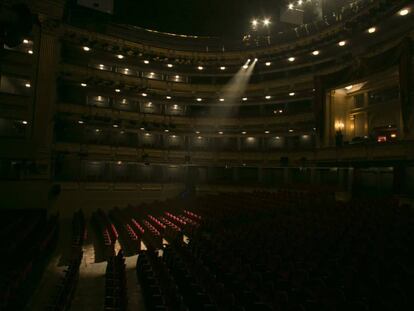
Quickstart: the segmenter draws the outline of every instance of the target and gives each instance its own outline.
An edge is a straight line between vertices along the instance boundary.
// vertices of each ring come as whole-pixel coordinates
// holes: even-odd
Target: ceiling
[[[212,36],[239,38],[249,30],[251,18],[275,18],[278,14],[278,7],[287,4],[286,0],[160,0],[148,1],[124,0],[115,2],[115,22],[130,24],[150,29],[166,32],[191,35]]]

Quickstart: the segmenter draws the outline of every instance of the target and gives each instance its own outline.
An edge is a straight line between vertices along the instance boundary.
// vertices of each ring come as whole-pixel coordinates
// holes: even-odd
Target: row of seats
[[[54,293],[52,300],[47,309],[51,311],[57,311],[70,310],[72,300],[79,278],[79,269],[83,256],[83,252],[82,247],[87,235],[85,217],[81,209],[80,211],[75,212],[72,221],[71,248],[66,270],[65,268],[64,273]]]
[[[124,255],[122,249],[117,255],[110,258],[108,260],[105,277],[105,294],[104,311],[126,311],[128,304],[127,290],[126,279],[126,268]]]
[[[32,295],[49,259],[55,248],[57,242],[59,225],[57,216],[47,217],[46,210],[18,210],[2,210],[0,213],[0,239],[3,243],[0,246],[0,256],[1,260],[0,269],[0,310],[19,310],[23,309],[28,300]]]

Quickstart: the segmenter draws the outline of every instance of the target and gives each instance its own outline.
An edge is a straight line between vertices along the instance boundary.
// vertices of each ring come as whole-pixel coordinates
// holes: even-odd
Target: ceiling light
[[[312,53],[312,55],[316,56],[320,54],[320,51],[318,50],[314,50]]]
[[[95,132],[98,132],[96,133],[100,132],[100,129],[95,129]]]
[[[200,140],[203,138],[200,136],[196,137]]]
[[[25,39],[23,41],[24,44],[28,44],[29,42],[29,40]]]
[[[33,50],[28,50],[29,55],[30,54],[33,54]]]
[[[116,91],[118,93],[122,91],[119,89],[115,89],[115,93]]]
[[[272,96],[268,95],[265,97],[267,100],[271,99],[271,97]]]
[[[23,120],[22,123],[23,125],[27,125],[29,123],[27,121]]]
[[[202,100],[202,98],[197,98],[196,100],[199,102],[203,101]]]
[[[337,43],[339,44],[337,45],[341,46],[341,47],[346,45],[346,41],[341,41]]]
[[[170,100],[172,97],[170,96],[166,96],[166,99]]]
[[[200,131],[197,131],[194,133],[199,134],[200,134]]]
[[[168,68],[172,68],[174,66],[171,64],[167,64],[167,65]]]
[[[122,161],[117,161],[117,164],[120,165],[122,164]]]
[[[350,86],[346,86],[345,89],[347,90],[351,90],[353,87],[353,85],[348,85]]]
[[[270,66],[271,64],[271,62],[266,62],[265,64],[266,66]]]
[[[247,97],[243,97],[242,99],[243,101],[247,101],[249,99]]]
[[[398,14],[401,16],[405,16],[410,13],[409,9],[405,8],[407,9],[404,9],[400,10]]]
[[[148,60],[144,60],[144,64],[149,64],[149,61]]]
[[[205,68],[202,66],[198,66],[197,69],[199,70],[203,70]]]
[[[269,134],[271,132],[267,130],[266,129],[265,134]]]
[[[266,26],[270,25],[270,19],[267,18],[263,20],[263,24]]]
[[[173,109],[178,109],[178,105],[176,104],[174,104],[173,107]]]
[[[143,127],[141,127],[140,130],[144,131],[146,129]]]
[[[170,137],[175,138],[176,138],[176,135],[173,135]]]
[[[170,130],[166,129],[163,131],[168,133],[169,131]]]
[[[280,110],[277,112],[282,113],[283,113],[283,110]]]
[[[142,93],[143,98],[144,97],[147,97],[147,93]]]
[[[255,18],[253,21],[252,19],[252,23],[251,21],[253,27],[257,27],[258,23],[258,22]]]
[[[221,70],[223,71],[227,69],[226,68],[225,66],[221,66],[220,69]]]
[[[81,84],[82,87],[86,87],[88,85],[85,83],[81,83]]]
[[[175,77],[176,80],[179,80],[180,78],[179,74],[178,76],[177,74]]]
[[[223,132],[221,131],[218,132],[219,135],[223,135]]]
[[[155,73],[154,72],[150,72],[150,76],[154,76]]]
[[[368,33],[371,33],[369,34],[376,32],[376,27],[372,27],[368,29]]]
[[[242,133],[243,135],[247,135],[245,134],[248,132],[244,131]]]
[[[145,133],[145,136],[150,136],[150,134],[149,133]]]
[[[83,46],[83,50],[86,51],[90,51],[90,48],[87,46]]]
[[[291,134],[294,130],[293,129],[289,129],[289,131]]]
[[[295,92],[291,92],[290,91],[289,96],[295,96]]]
[[[288,61],[291,62],[295,61],[295,57],[290,57],[289,56]]]
[[[117,57],[118,59],[122,59],[125,57],[121,54],[118,54]]]
[[[101,63],[99,66],[100,69],[103,69],[104,67],[103,63],[102,65]]]
[[[77,122],[80,124],[84,124],[84,121],[80,120]]]
[[[289,10],[290,9],[293,9],[294,5],[292,3],[288,5]]]
[[[119,126],[117,124],[113,124],[113,126],[114,128],[118,128]]]
[[[25,87],[28,88],[32,87],[31,86],[31,84],[29,83],[25,83]]]
[[[224,102],[224,98],[220,98],[219,100],[220,102]]]
[[[303,4],[303,0],[298,0],[298,5],[302,5]]]

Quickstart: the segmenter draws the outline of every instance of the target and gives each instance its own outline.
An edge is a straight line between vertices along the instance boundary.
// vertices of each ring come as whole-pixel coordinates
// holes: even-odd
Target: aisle
[[[52,255],[50,261],[46,267],[39,284],[33,295],[26,306],[26,310],[34,311],[41,310],[45,310],[52,300],[54,295],[56,286],[58,285],[64,274],[63,272],[66,268],[67,249],[70,250],[71,240],[71,224],[70,220],[62,220],[61,218],[59,228],[59,235],[56,250]]]
[[[71,308],[74,311],[81,311],[85,310],[91,311],[96,310],[103,311],[105,292],[105,272],[107,264],[106,262],[95,263],[95,252],[93,244],[89,235],[84,247],[83,246],[84,253],[80,268],[78,285],[75,291]],[[90,233],[90,228],[87,229]]]
[[[128,310],[135,311],[144,311],[145,309],[142,292],[141,293],[141,288],[138,282],[136,274],[136,264],[138,255],[133,255],[135,256],[125,257],[126,271],[127,286],[128,296]]]

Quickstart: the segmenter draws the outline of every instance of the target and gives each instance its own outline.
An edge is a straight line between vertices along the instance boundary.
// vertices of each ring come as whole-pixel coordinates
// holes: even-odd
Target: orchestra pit
[[[409,0],[254,0],[167,1],[105,0],[4,0],[0,2],[0,198],[0,311],[385,311],[414,311],[414,2]]]

